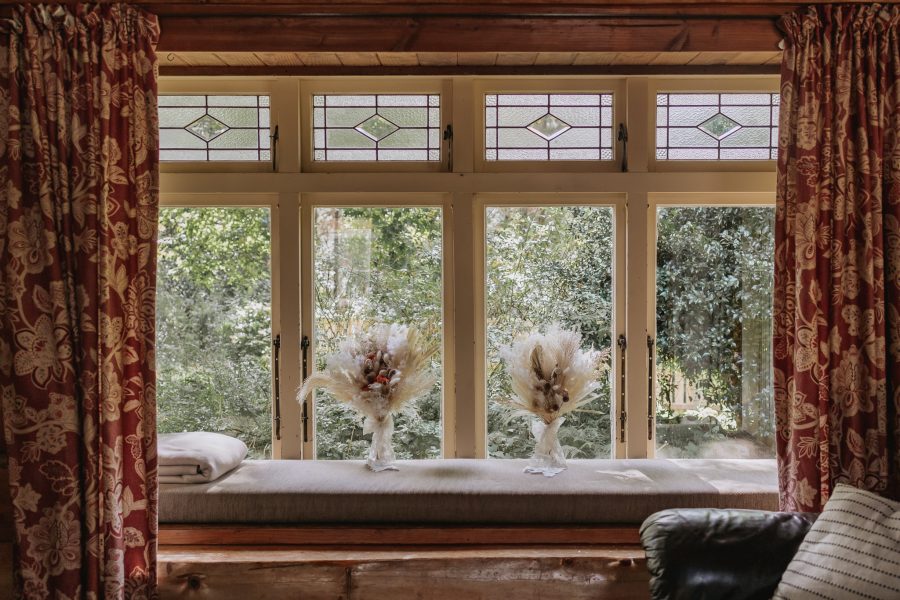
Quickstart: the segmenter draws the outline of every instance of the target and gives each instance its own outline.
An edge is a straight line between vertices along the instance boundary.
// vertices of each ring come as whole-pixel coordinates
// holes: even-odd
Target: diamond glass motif
[[[379,115],[375,114],[355,127],[356,130],[377,142],[398,130],[400,128],[390,121]]]
[[[547,113],[527,126],[528,130],[548,141],[552,140],[571,128],[569,124],[549,113]]]
[[[209,142],[229,130],[229,127],[220,121],[209,115],[205,114],[184,128],[188,131],[207,142]]]
[[[740,124],[721,113],[718,113],[696,127],[718,140],[721,140],[741,128]]]

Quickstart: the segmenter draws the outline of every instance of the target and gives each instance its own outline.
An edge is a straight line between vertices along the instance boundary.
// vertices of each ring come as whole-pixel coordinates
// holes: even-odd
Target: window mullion
[[[296,215],[295,226],[299,234],[295,234],[294,239],[299,241],[297,248],[299,258],[296,271],[299,275],[298,300],[299,311],[297,348],[298,352],[297,372],[301,373],[303,356],[299,348],[303,336],[307,336],[311,342],[314,337],[314,310],[315,306],[314,263],[313,207],[310,198],[301,194]],[[302,459],[315,459],[315,423],[314,396],[307,398],[306,424],[302,422],[302,406],[295,401],[297,436],[302,447]],[[315,343],[310,343],[307,353],[308,376],[314,370],[315,360]],[[306,439],[303,438],[304,426],[306,431]]]
[[[454,193],[453,198],[453,275],[444,282],[453,288],[456,313],[454,334],[455,346],[455,384],[456,416],[455,422],[456,458],[483,458],[487,456],[486,441],[486,401],[484,358],[484,229],[483,204],[470,193]]]
[[[300,144],[302,139],[300,133],[300,96],[299,81],[288,79],[274,82],[271,89],[271,125],[273,133],[277,124],[279,131],[279,140],[277,144],[277,172],[300,172]]]
[[[294,193],[281,193],[273,215],[273,264],[274,278],[277,284],[273,286],[274,304],[277,308],[278,319],[275,323],[274,334],[281,336],[280,360],[280,418],[281,440],[275,439],[273,457],[285,459],[301,457],[300,407],[295,400],[296,391],[301,384],[299,343],[300,325],[298,308],[300,304],[299,259],[299,247],[297,240],[299,213],[298,195]]]
[[[626,359],[626,409],[627,415],[625,442],[627,458],[644,458],[648,456],[647,414],[648,374],[647,348],[650,278],[648,256],[653,237],[650,232],[646,191],[628,194],[627,206],[626,241],[627,267],[626,272],[626,320],[625,329],[627,342]],[[617,412],[622,407],[617,405]]]

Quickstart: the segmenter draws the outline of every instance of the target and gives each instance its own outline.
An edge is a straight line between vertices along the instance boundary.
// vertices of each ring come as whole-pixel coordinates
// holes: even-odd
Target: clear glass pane
[[[268,208],[160,208],[157,311],[157,395],[159,432],[208,431],[224,433],[242,439],[248,446],[252,458],[268,458],[271,454],[271,396],[272,382],[271,359],[271,295],[270,216]]]
[[[428,152],[440,146],[439,96],[374,94],[370,95],[338,95],[316,96],[316,106],[313,110],[313,155],[315,161],[440,161],[440,153]],[[347,151],[355,148],[373,148],[371,152]]]
[[[766,207],[668,207],[658,209],[656,292],[657,336],[657,456],[675,458],[774,458],[774,419],[771,356],[774,209]]]
[[[486,212],[486,294],[485,298],[488,419],[488,455],[497,458],[521,458],[530,456],[534,447],[528,418],[512,417],[501,401],[511,394],[509,378],[500,359],[500,348],[511,344],[515,337],[554,323],[580,330],[584,348],[610,348],[612,320],[612,263],[613,213],[611,207],[557,206],[553,207],[487,207]],[[612,451],[610,382],[604,378],[599,399],[586,407],[587,411],[568,414],[560,432],[560,439],[570,458],[610,458]]]
[[[324,368],[325,360],[354,329],[377,323],[398,323],[414,326],[422,332],[427,342],[441,347],[443,337],[442,248],[442,210],[435,207],[409,208],[316,208],[314,248],[316,368]],[[438,382],[428,395],[418,400],[413,413],[395,418],[394,448],[399,458],[440,458],[442,422],[441,355],[440,350],[432,359]],[[363,459],[372,436],[363,434],[361,420],[354,411],[320,389],[315,398],[316,439],[317,459]]]

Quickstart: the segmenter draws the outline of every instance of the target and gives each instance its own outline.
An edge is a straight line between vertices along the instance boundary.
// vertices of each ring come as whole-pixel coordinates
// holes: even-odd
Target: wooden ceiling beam
[[[671,75],[709,76],[742,75],[778,75],[780,64],[754,65],[726,64],[720,65],[537,65],[523,66],[486,65],[424,66],[377,66],[355,67],[329,66],[273,66],[253,67],[231,66],[192,66],[174,62],[160,63],[160,75],[166,76],[202,77],[209,76],[286,76],[305,77],[328,76],[429,76],[436,77],[459,76],[506,76],[510,75],[541,76],[610,76]]]
[[[407,3],[394,0],[148,0],[140,0],[140,4],[159,15],[204,15],[219,14],[270,15],[274,14],[311,15],[355,14],[360,15],[426,15],[430,14],[457,15],[471,14],[540,15],[648,16],[704,15],[709,16],[777,16],[796,9],[806,4],[795,0],[750,1],[746,0],[668,0],[561,0],[557,2],[546,0],[494,0],[487,2],[480,0],[413,0]],[[865,0],[818,0],[818,4],[838,3],[865,3]]]
[[[423,15],[412,17],[220,16],[162,16],[159,52],[569,52],[756,52],[775,51],[781,36],[772,18],[660,18],[534,17],[434,16]]]

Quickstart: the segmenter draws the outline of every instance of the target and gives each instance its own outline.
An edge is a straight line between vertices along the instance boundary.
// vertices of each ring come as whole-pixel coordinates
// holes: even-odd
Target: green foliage
[[[327,357],[354,328],[377,322],[411,324],[421,331],[426,342],[442,347],[442,224],[440,208],[352,208],[316,209],[315,267],[317,367],[322,368]],[[316,396],[316,433],[317,457],[329,459],[364,458],[371,438],[363,435],[360,416],[321,391]],[[399,458],[438,458],[441,453],[441,387],[439,382],[428,395],[418,400],[413,410],[398,417],[395,422],[394,448]],[[439,351],[432,360],[436,374],[441,374],[441,355]]]
[[[772,410],[757,410],[756,406],[771,407],[770,355],[773,239],[773,212],[770,208],[682,207],[661,209],[658,217],[657,280],[658,439],[663,455],[687,457],[702,456],[704,444],[742,438],[757,445],[756,455],[771,456],[773,452]],[[671,410],[678,386],[690,389],[690,397],[698,407],[687,411]]]
[[[529,457],[534,445],[530,432],[530,418],[510,418],[509,410],[500,402],[511,395],[509,378],[499,357],[499,348],[510,344],[515,337],[555,322],[565,327],[578,329],[582,334],[584,347],[605,348],[610,347],[612,303],[612,209],[599,207],[559,207],[487,208],[486,272],[488,451],[490,456],[500,458]],[[569,415],[560,431],[560,441],[567,449],[568,457],[611,457],[611,405],[609,380],[603,380],[598,399],[587,410]]]
[[[658,437],[662,455],[692,457],[739,451],[748,456],[772,455],[773,438],[769,353],[773,214],[770,208],[663,208],[658,219],[657,282]],[[213,430],[239,436],[247,442],[254,456],[269,456],[271,440],[271,292],[269,215],[267,209],[162,209],[160,219],[158,318],[158,398],[160,431]],[[528,418],[512,418],[499,401],[510,395],[509,382],[497,352],[517,335],[553,322],[582,331],[585,347],[607,348],[611,345],[613,236],[612,210],[606,207],[487,208],[486,275],[488,450],[492,457],[528,457],[533,449]],[[438,208],[318,208],[315,215],[316,359],[319,367],[351,329],[374,322],[399,322],[418,326],[430,343],[442,345],[443,307],[442,217]],[[320,392],[315,407],[318,458],[363,458],[369,445],[357,414]],[[568,416],[559,436],[570,457],[609,457],[612,444],[610,381],[603,380],[600,397],[585,411]],[[400,458],[440,457],[442,392],[439,384],[396,422],[395,447]],[[695,401],[688,410],[678,408],[676,396],[688,390]],[[439,351],[432,366],[440,374],[443,360]]]
[[[242,438],[256,458],[271,454],[271,374],[270,355],[271,333],[271,292],[269,214],[267,209],[195,208],[163,208],[160,212],[157,313],[158,430],[162,433],[199,430],[220,432]]]

